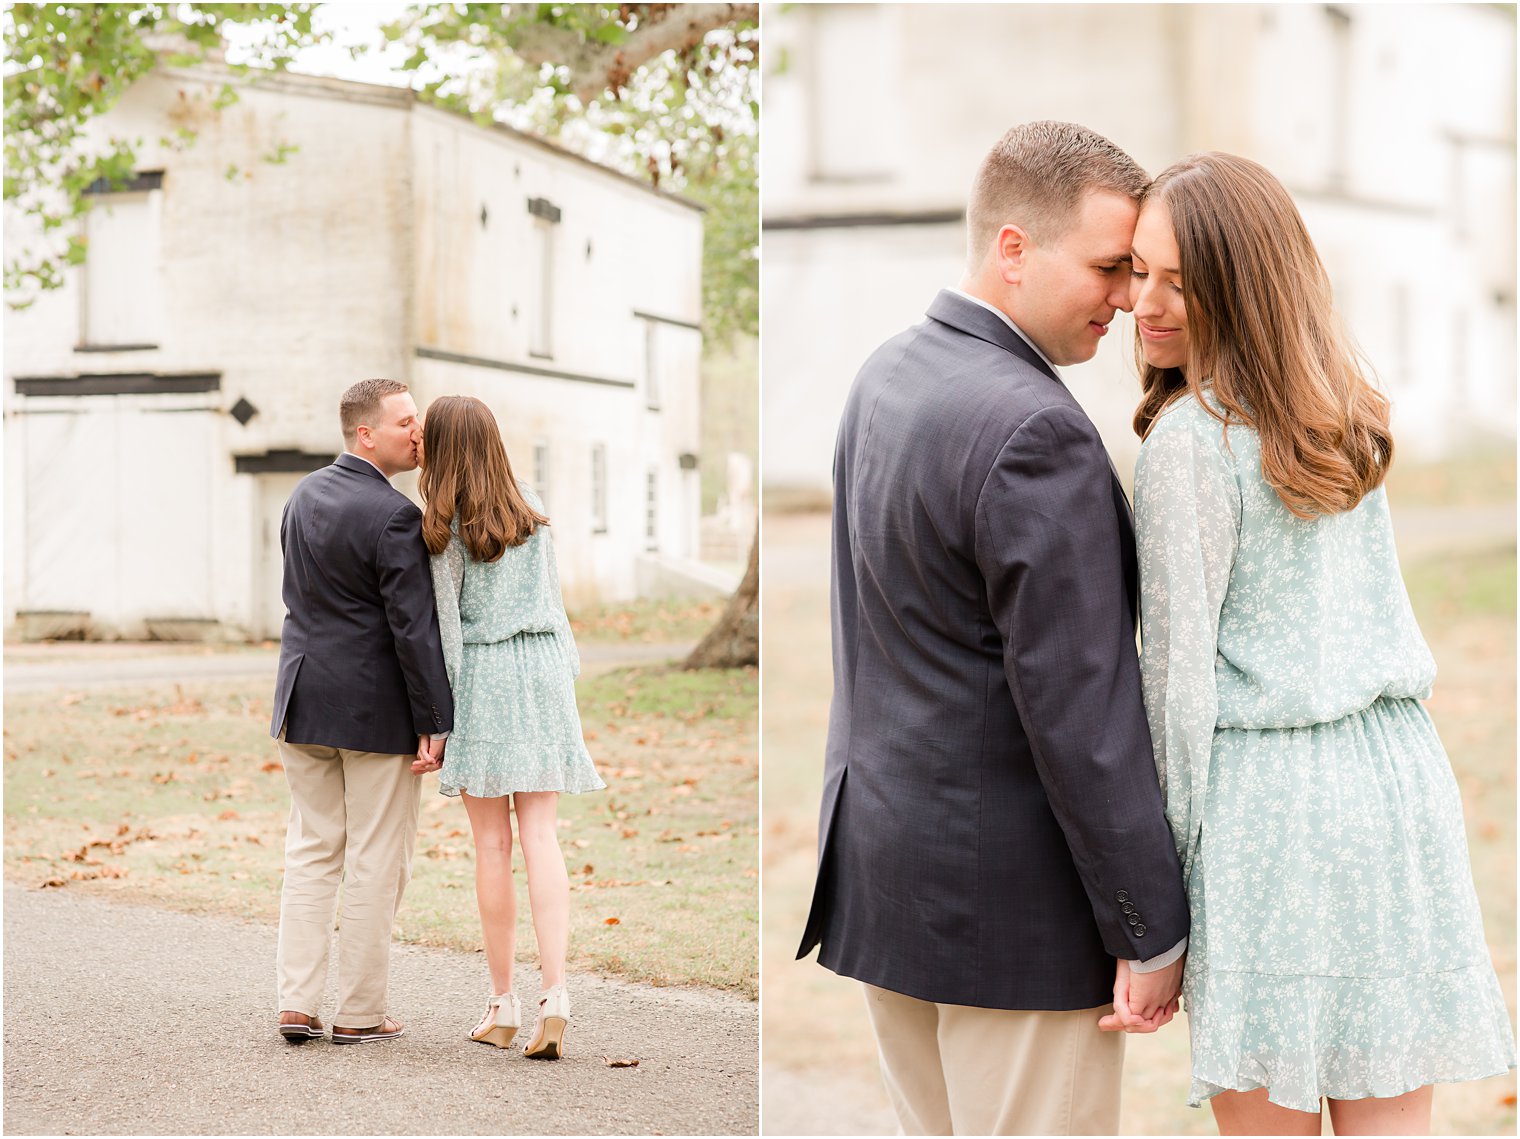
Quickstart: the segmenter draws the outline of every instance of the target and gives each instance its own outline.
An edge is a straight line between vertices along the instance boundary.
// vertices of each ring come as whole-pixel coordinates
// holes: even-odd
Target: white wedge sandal
[[[563,1056],[563,1039],[570,1017],[570,1001],[564,983],[552,987],[540,997],[538,1017],[532,1037],[524,1047],[525,1057],[546,1060],[557,1060]]]
[[[470,1035],[472,1040],[493,1045],[499,1048],[508,1048],[521,1025],[521,1012],[519,999],[515,992],[509,992],[489,997],[486,1012]]]

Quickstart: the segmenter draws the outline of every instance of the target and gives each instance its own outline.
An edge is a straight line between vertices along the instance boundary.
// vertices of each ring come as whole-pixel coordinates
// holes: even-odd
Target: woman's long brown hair
[[[1143,439],[1163,410],[1186,390],[1223,423],[1253,426],[1260,436],[1263,477],[1293,514],[1304,519],[1349,510],[1384,480],[1393,455],[1388,399],[1369,382],[1367,369],[1341,327],[1333,308],[1329,279],[1293,201],[1282,184],[1258,163],[1233,155],[1211,152],[1191,155],[1164,171],[1150,186],[1141,205],[1156,202],[1167,209],[1177,241],[1190,351],[1185,369],[1156,369],[1145,362],[1137,332],[1136,348],[1143,396],[1134,418],[1134,429]],[[1213,403],[1202,397],[1206,385]]]
[[[459,533],[473,560],[493,563],[510,547],[519,545],[550,520],[529,506],[516,483],[495,417],[484,403],[472,397],[444,396],[430,403],[424,421],[424,463],[418,486],[425,503],[421,532],[430,554],[438,555],[449,545],[451,523],[457,516]]]

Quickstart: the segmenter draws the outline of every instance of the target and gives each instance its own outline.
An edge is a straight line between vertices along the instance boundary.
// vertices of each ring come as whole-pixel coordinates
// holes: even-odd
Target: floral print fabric
[[[1380,487],[1349,512],[1308,520],[1293,517],[1261,475],[1259,439],[1248,427],[1225,428],[1191,397],[1182,398],[1157,421],[1140,451],[1135,490],[1142,619],[1142,682],[1166,810],[1184,869],[1193,921],[1183,986],[1192,1042],[1192,1106],[1224,1089],[1268,1088],[1272,1103],[1317,1112],[1320,1097],[1394,1096],[1430,1083],[1485,1077],[1513,1067],[1514,1047],[1508,1014],[1489,958],[1470,872],[1458,790],[1447,758],[1422,704],[1436,675],[1400,577],[1385,494]]]
[[[585,746],[575,698],[574,681],[580,672],[579,658],[563,605],[552,539],[547,526],[541,526],[521,545],[508,548],[497,562],[475,562],[456,532],[443,552],[430,558],[446,668],[455,700],[455,722],[446,745],[439,787],[442,794],[498,797],[521,791],[587,792],[605,787]],[[541,502],[529,488],[519,485],[532,508],[542,512]]]

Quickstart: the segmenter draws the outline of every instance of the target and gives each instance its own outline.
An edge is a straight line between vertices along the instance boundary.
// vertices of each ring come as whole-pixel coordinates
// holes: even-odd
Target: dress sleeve
[[[1197,419],[1185,408],[1159,421],[1141,449],[1135,484],[1137,541],[1141,585],[1142,687],[1166,813],[1183,868],[1184,882],[1189,881],[1202,820],[1202,806],[1209,782],[1212,745],[1218,716],[1216,668],[1218,629],[1238,545],[1241,516],[1241,499],[1232,458],[1225,449],[1221,425],[1211,418]]]
[[[580,658],[563,602],[553,538],[546,526],[543,531],[545,554],[545,586],[556,614],[554,634],[574,678],[578,678],[581,671]]]
[[[462,659],[463,639],[459,603],[464,573],[464,552],[458,537],[453,536],[443,552],[430,558],[439,627],[445,663],[451,689],[457,690],[458,680]]]

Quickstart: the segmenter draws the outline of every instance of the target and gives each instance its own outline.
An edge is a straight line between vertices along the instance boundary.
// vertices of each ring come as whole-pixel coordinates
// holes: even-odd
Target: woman
[[[1144,691],[1167,812],[1184,868],[1193,922],[1183,986],[1192,1039],[1191,1106],[1209,1099],[1222,1134],[1319,1134],[1322,1096],[1337,1133],[1428,1133],[1432,1083],[1484,1078],[1513,1067],[1513,1036],[1487,949],[1468,863],[1458,787],[1424,707],[1436,671],[1401,582],[1382,483],[1393,452],[1386,399],[1369,384],[1335,320],[1328,279],[1288,192],[1256,162],[1211,152],[1190,157],[1166,170],[1147,191],[1133,241],[1133,299],[1144,393],[1134,424],[1143,439],[1135,486],[1141,581]]]
[[[413,771],[440,770],[440,792],[464,799],[476,853],[476,893],[493,993],[471,1039],[508,1048],[521,1023],[520,1001],[513,989],[516,905],[512,868],[512,805],[526,867],[533,924],[539,949],[542,990],[536,1027],[523,1052],[532,1058],[559,1059],[571,1009],[565,985],[569,896],[567,874],[557,835],[557,795],[603,788],[584,743],[572,686],[580,665],[561,598],[553,546],[539,499],[515,481],[495,419],[485,404],[475,398],[452,396],[433,401],[425,417],[420,488],[425,504],[422,535],[429,549],[446,666],[455,701],[455,718],[441,764],[420,754]]]

